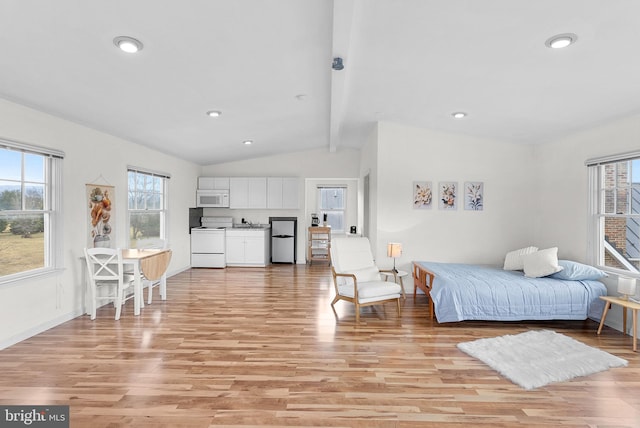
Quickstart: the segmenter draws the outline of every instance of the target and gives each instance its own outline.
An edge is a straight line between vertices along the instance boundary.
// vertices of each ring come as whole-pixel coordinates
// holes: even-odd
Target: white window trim
[[[332,188],[339,188],[344,190],[344,208],[341,210],[326,210],[329,211],[342,211],[343,215],[343,230],[332,230],[331,233],[333,235],[339,235],[346,234],[348,229],[346,223],[347,219],[348,193],[348,186],[344,184],[320,184],[316,186],[317,198],[317,209],[320,215],[322,213],[321,202],[320,197],[321,189]],[[320,222],[322,219],[320,216]]]
[[[615,217],[615,214],[608,215],[600,214],[601,194],[600,190],[602,182],[601,166],[607,164],[633,160],[640,158],[640,151],[633,151],[624,153],[592,158],[585,161],[585,164],[588,168],[588,207],[587,236],[587,262],[592,265],[596,266],[606,272],[615,275],[619,275],[628,276],[640,279],[640,272],[636,272],[603,265],[599,261],[604,259],[605,244],[602,238],[605,234],[603,217]],[[624,215],[625,218],[629,216]]]
[[[169,181],[172,176],[168,173],[129,165],[127,168],[127,177],[129,172],[135,172],[149,175],[163,178],[163,192],[162,211],[164,214],[160,232],[160,238],[165,240],[168,244],[170,217],[168,201],[169,195]],[[131,209],[129,208],[128,199],[127,202],[127,227],[130,227],[131,221],[130,214],[133,212],[144,212],[147,210]],[[127,245],[131,247],[131,238],[129,233],[127,233]],[[127,195],[129,190],[127,184]]]
[[[63,187],[62,174],[65,153],[62,151],[17,141],[0,138],[0,148],[24,152],[52,158],[48,168],[46,168],[47,180],[47,188],[46,195],[50,226],[48,230],[47,242],[45,240],[45,267],[4,276],[0,277],[0,286],[14,285],[38,277],[56,275],[64,269],[64,233],[63,222],[64,216],[62,210]]]

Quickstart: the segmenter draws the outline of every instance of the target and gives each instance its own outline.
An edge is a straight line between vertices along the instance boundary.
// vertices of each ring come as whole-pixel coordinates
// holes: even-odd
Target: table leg
[[[160,285],[160,290],[161,300],[166,300],[167,296],[166,295],[166,284],[167,280],[166,277],[166,273],[162,275]]]
[[[637,309],[632,309],[633,329],[633,351],[635,352],[637,349]]]
[[[404,287],[403,282],[403,278],[401,277],[399,277],[400,281],[400,283],[402,291],[403,299],[407,300],[406,299],[406,296]]]
[[[627,334],[627,328],[626,330],[627,324],[627,308],[623,307],[623,330],[624,334]]]
[[[603,312],[600,324],[598,329],[597,332],[598,336],[601,333],[606,317],[608,311],[611,306],[611,303],[607,302],[605,302],[605,306]]]

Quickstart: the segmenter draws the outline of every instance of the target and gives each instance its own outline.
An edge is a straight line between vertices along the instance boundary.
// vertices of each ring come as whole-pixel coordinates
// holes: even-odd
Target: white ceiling
[[[0,5],[0,96],[202,165],[315,148],[360,147],[376,121],[384,120],[425,128],[520,143],[540,143],[640,111],[640,0],[135,0],[1,0]],[[142,40],[145,48],[137,54],[125,54],[114,47],[113,39],[124,34]],[[570,32],[578,35],[578,43],[560,51],[547,48],[544,43],[551,35]],[[330,66],[335,56],[344,58],[344,71],[334,71]],[[468,111],[466,120],[453,120],[451,112]],[[211,119],[204,112],[221,109],[222,117]],[[246,138],[255,141],[250,147],[242,144]]]

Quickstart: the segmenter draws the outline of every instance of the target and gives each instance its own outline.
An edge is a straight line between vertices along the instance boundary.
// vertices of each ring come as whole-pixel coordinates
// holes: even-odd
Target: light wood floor
[[[0,404],[70,404],[72,427],[334,426],[347,427],[640,427],[640,354],[631,352],[631,338],[606,327],[600,337],[596,336],[597,325],[594,321],[530,323],[459,323],[439,325],[428,320],[426,297],[403,300],[403,314],[398,320],[394,305],[362,309],[361,325],[355,327],[353,305],[337,302],[338,319],[330,308],[333,291],[328,267],[280,265],[265,269],[231,268],[224,270],[194,269],[168,279],[168,301],[162,303],[157,296],[138,318],[133,316],[131,302],[126,304],[120,322],[113,321],[113,306],[102,307],[95,322],[85,315],[0,352]],[[455,347],[460,342],[547,327],[629,360],[629,366],[529,391],[523,390]]]

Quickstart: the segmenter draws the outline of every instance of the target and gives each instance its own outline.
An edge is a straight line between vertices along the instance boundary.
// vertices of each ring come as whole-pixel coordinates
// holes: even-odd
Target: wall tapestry
[[[89,217],[88,248],[99,247],[108,247],[115,248],[115,233],[112,219],[115,219],[115,208],[112,201],[115,197],[114,187],[112,186],[97,184],[87,184],[86,189]]]
[[[439,208],[447,210],[457,210],[457,182],[439,182]]]
[[[483,182],[465,182],[464,189],[464,206],[465,210],[470,210],[479,211],[483,210],[483,202],[484,204],[483,195],[484,190],[483,186]]]
[[[413,205],[415,209],[430,209],[432,206],[432,182],[413,182]]]

